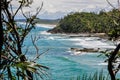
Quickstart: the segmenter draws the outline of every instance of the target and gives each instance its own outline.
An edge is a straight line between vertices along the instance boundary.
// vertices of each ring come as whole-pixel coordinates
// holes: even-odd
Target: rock
[[[71,51],[78,52],[99,52],[99,50],[100,48],[95,49],[93,48],[85,48],[81,49],[77,48],[71,48]]]
[[[64,32],[60,29],[57,29],[56,27],[47,31],[48,32],[49,32],[53,34],[56,33],[62,33]]]

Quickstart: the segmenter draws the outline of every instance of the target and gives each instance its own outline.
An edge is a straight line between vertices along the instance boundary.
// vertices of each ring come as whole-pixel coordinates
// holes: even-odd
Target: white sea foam
[[[71,53],[73,51],[69,50],[65,52]]]
[[[47,32],[47,31],[40,31],[40,34],[48,35],[52,34]]]
[[[97,65],[108,65],[108,63],[103,62],[105,63],[102,62]]]
[[[91,38],[85,38],[86,41],[90,41],[94,39]]]
[[[59,40],[63,40],[72,41],[72,44],[73,42],[75,46],[81,46],[87,48],[101,48],[114,49],[115,47],[115,46],[110,44],[106,42],[103,42],[103,40],[99,40],[96,38],[87,37],[85,38],[67,38],[64,36],[65,37],[56,38],[55,36],[55,39]],[[57,37],[59,37],[58,35]]]
[[[79,52],[74,52],[74,53],[70,55],[79,55],[81,53]]]
[[[71,41],[82,41],[82,39],[78,38],[72,38],[67,40]]]
[[[115,46],[109,44],[101,41],[98,41],[95,40],[93,41],[94,40],[90,41],[86,40],[88,41],[84,40],[83,41],[77,42],[75,42],[75,45],[80,45],[84,47],[91,48],[115,48]]]
[[[49,37],[46,39],[53,40],[54,40],[54,37]]]
[[[51,29],[55,27],[57,25],[45,24],[36,24],[37,28],[38,27],[50,28]]]
[[[78,51],[80,52],[71,51],[71,54],[69,55],[94,55],[95,53],[82,52]],[[70,52],[70,51],[69,50],[69,52]]]

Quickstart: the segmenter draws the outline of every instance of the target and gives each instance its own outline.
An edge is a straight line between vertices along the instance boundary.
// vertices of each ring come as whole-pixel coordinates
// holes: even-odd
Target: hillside
[[[66,16],[62,19],[59,22],[57,26],[56,28],[55,26],[55,28],[48,31],[48,32],[55,33],[105,33],[111,36],[120,36],[120,20],[117,20],[119,19],[115,17],[120,17],[120,12],[118,10],[114,9],[114,10],[107,12],[102,11],[98,14],[97,14],[90,12],[92,13],[82,12],[78,12],[70,14]]]

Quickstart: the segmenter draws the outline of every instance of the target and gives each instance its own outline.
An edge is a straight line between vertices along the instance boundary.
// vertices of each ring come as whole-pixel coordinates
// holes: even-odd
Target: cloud
[[[110,9],[109,5],[106,0],[51,0],[53,1],[49,0],[45,0],[43,1],[44,3],[43,11],[47,12],[47,13],[46,17],[49,13],[49,19],[51,14],[51,18],[52,18],[56,16],[57,17],[55,18],[59,18],[71,12],[73,12],[80,11],[78,12],[85,11],[89,11],[87,12],[94,11],[99,11],[103,9],[107,10],[109,8]],[[117,4],[117,0],[109,0],[113,5]],[[60,15],[58,16],[55,15]]]
[[[60,18],[67,14],[71,12],[73,12],[80,11],[78,12],[85,11],[90,11],[88,12],[93,11],[98,11],[102,9],[110,9],[110,5],[108,4],[106,0],[42,0],[44,1],[40,0],[34,0],[33,4],[32,4],[31,8],[24,9],[24,11],[28,11],[35,12],[35,9],[40,6],[41,6],[42,1],[43,3],[43,7],[39,15],[40,18]],[[117,0],[108,0],[114,5],[116,5],[117,4]]]
[[[66,15],[68,14],[63,12],[57,11],[59,12],[51,13],[46,11],[46,12],[43,13],[39,15],[39,18],[46,19],[54,19],[61,18]]]

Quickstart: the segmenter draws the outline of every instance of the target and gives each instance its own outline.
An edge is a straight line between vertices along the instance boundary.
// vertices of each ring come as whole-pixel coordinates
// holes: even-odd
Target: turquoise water
[[[115,47],[111,45],[110,42],[102,39],[100,39],[97,37],[77,37],[71,38],[66,35],[60,34],[50,34],[45,32],[49,29],[51,29],[41,26],[36,26],[36,29],[32,30],[25,40],[24,45],[27,46],[22,49],[24,50],[27,47],[29,47],[28,53],[27,54],[28,58],[33,59],[31,58],[35,57],[35,49],[32,45],[32,43],[30,39],[31,35],[34,37],[37,36],[35,37],[39,38],[36,42],[36,43],[40,50],[39,49],[39,53],[41,53],[45,52],[44,54],[40,56],[39,63],[49,67],[51,69],[49,70],[50,76],[50,80],[70,80],[71,78],[79,76],[86,73],[89,74],[94,73],[97,71],[105,70],[104,71],[106,74],[107,72],[106,67],[107,69],[107,63],[104,63],[104,60],[107,58],[103,56],[99,57],[96,57],[102,53],[87,53],[75,54],[75,52],[70,51],[71,46],[72,47],[77,48],[102,48],[100,49],[109,48],[113,48]]]

